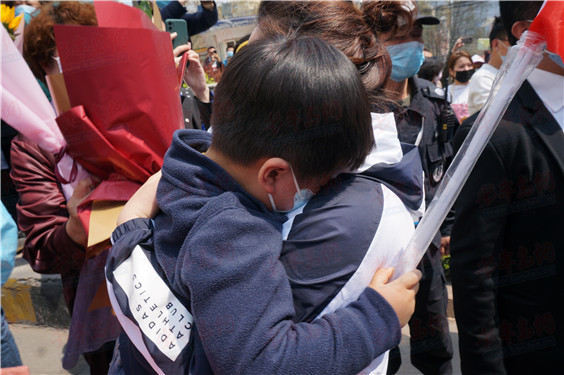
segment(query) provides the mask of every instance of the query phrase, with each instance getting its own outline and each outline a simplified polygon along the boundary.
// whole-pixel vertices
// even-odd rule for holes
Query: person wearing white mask
[[[378,1],[363,3],[364,18],[372,18],[373,31],[384,44],[391,58],[392,68],[391,76],[384,85],[384,93],[398,104],[393,106],[399,140],[417,146],[421,157],[424,175],[426,205],[430,203],[454,155],[451,146],[454,131],[458,123],[446,98],[444,90],[427,81],[416,76],[424,60],[423,25],[437,25],[441,21],[434,17],[418,16],[416,4],[411,1]],[[411,334],[411,363],[424,374],[452,374],[451,360],[453,352],[446,311],[447,304],[446,283],[441,261],[441,253],[448,253],[450,241],[449,218],[435,237],[417,268],[423,272],[419,292],[416,297],[416,310],[409,323]],[[395,374],[401,365],[401,357],[398,350],[391,350],[387,374]],[[450,124],[443,129],[442,124]]]
[[[468,115],[470,116],[479,111],[485,103],[490,93],[494,79],[510,47],[506,30],[500,18],[496,17],[494,21],[492,29],[490,33],[491,56],[487,64],[482,65],[481,69],[474,74],[468,86]]]

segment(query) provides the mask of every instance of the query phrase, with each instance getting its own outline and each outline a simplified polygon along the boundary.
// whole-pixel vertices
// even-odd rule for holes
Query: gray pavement
[[[71,374],[78,375],[89,374],[89,367],[82,358],[74,368],[68,371],[62,368],[61,362],[63,354],[63,350],[67,340],[70,318],[62,296],[62,287],[60,277],[56,275],[40,275],[32,271],[28,263],[18,255],[15,267],[8,281],[2,289],[2,306],[10,323],[10,327],[20,351],[24,365],[28,366],[31,375]],[[421,373],[409,363],[409,329],[405,326],[402,331],[402,340],[400,347],[403,362],[398,374],[405,375]],[[454,349],[455,356],[453,364],[454,374],[460,374],[460,361],[458,351],[458,334],[452,309],[452,292],[449,284],[447,288],[449,293],[449,323]]]
[[[62,374],[85,375],[90,374],[89,367],[82,357],[74,368],[68,371],[62,368],[62,364],[63,350],[67,340],[68,334],[68,329],[56,328],[41,326],[21,324],[10,324],[10,329],[18,347],[23,364],[28,367],[31,375],[57,375]]]
[[[62,368],[61,363],[63,349],[67,339],[68,329],[55,328],[21,324],[11,324],[10,328],[18,346],[24,365],[28,366],[31,375],[49,375],[62,374],[85,375],[89,375],[89,368],[85,361],[81,357],[77,365],[72,369],[68,371]],[[420,372],[409,363],[409,330],[405,326],[402,331],[402,340],[400,346],[403,362],[398,374],[403,375],[420,374]],[[460,361],[458,353],[458,336],[456,326],[454,319],[450,318],[449,322],[451,334],[453,341],[455,357],[453,363],[453,374],[460,374]]]

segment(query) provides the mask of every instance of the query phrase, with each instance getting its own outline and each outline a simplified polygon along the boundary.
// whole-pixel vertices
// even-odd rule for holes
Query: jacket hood
[[[211,144],[211,134],[202,130],[182,129],[174,133],[172,143],[165,156],[162,171],[162,175],[157,192],[157,201],[161,211],[155,219],[155,226],[159,229],[155,233],[155,246],[159,263],[167,270],[175,270],[178,259],[184,255],[178,253],[192,228],[198,225],[198,220],[204,216],[203,212],[209,203],[215,200],[232,199],[233,203],[250,211],[263,213],[274,221],[284,222],[276,217],[277,213],[271,213],[262,203],[247,192],[219,165],[203,154]],[[169,280],[174,280],[175,273],[168,273]]]
[[[423,171],[419,152],[416,146],[399,142],[394,116],[392,112],[382,114],[372,113],[372,123],[375,141],[375,146],[372,151],[367,157],[365,163],[356,172],[376,179],[384,184],[394,192],[404,203],[409,209],[421,215],[424,210],[424,186]]]

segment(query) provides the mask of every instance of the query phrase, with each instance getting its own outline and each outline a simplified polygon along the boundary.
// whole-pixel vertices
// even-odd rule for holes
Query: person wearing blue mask
[[[384,92],[395,102],[391,109],[395,112],[396,125],[400,141],[416,145],[419,150],[425,176],[425,202],[429,205],[454,155],[451,145],[454,130],[458,125],[443,91],[430,82],[416,76],[424,60],[423,25],[437,25],[440,21],[434,17],[419,16],[415,2],[409,1],[377,1],[363,3],[365,18],[372,17],[373,31],[385,45],[392,62],[391,76],[384,85]],[[443,253],[449,253],[450,219],[448,217],[440,231],[435,237],[418,267],[423,274],[419,293],[416,297],[416,310],[409,323],[411,335],[411,363],[424,374],[452,374],[451,360],[453,353],[447,318],[447,307],[448,301],[445,277],[441,259]],[[398,349],[390,353],[388,374],[395,374],[401,365],[401,357]],[[445,123],[451,124],[444,129],[440,125]]]
[[[234,54],[234,46],[229,46],[226,48],[227,56],[223,61],[224,66],[227,66],[228,63],[233,56]]]
[[[31,19],[39,13],[39,7],[41,6],[39,1],[20,1],[15,7],[15,16],[18,16],[23,13],[24,15],[24,19],[26,26],[31,20]]]

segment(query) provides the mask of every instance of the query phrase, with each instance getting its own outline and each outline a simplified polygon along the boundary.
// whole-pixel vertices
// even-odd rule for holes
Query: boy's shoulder
[[[246,225],[253,228],[269,227],[274,226],[276,231],[280,232],[282,224],[287,219],[285,215],[271,212],[255,199],[245,194],[239,192],[227,191],[208,200],[200,212],[198,219],[194,226],[194,230],[200,230],[213,224],[213,228],[218,228],[218,232],[230,231],[230,228],[236,227],[240,229]],[[249,237],[252,233],[246,233]],[[237,232],[232,234],[236,236]]]

